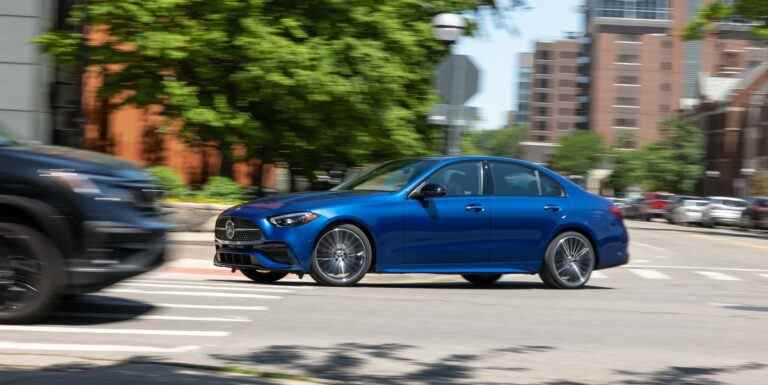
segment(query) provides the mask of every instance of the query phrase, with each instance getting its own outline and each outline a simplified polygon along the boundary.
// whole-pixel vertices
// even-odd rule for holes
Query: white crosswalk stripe
[[[229,310],[252,311],[264,311],[268,310],[268,307],[262,306],[250,306],[228,305],[187,304],[169,303],[152,303],[152,306],[161,308],[178,309],[190,309],[213,310]],[[85,296],[87,297],[78,298],[75,302],[82,302],[103,305],[126,307],[141,307],[147,305],[119,299]]]
[[[768,278],[768,274],[760,274],[760,276],[765,277],[763,278]]]
[[[600,271],[593,271],[591,275],[591,278],[596,279],[603,279],[607,278],[607,275],[604,273]]]
[[[714,280],[725,281],[740,281],[741,279],[733,276],[718,272],[710,271],[696,271],[696,274],[698,274]]]
[[[0,351],[12,350],[31,351],[61,351],[94,352],[119,352],[142,353],[180,353],[193,351],[201,348],[198,346],[184,346],[169,348],[146,346],[117,345],[97,344],[69,344],[39,343],[28,343],[8,341],[0,341]]]
[[[176,336],[203,337],[225,337],[230,335],[230,332],[220,331],[205,331],[183,330],[167,330],[145,329],[116,329],[102,328],[80,327],[48,326],[7,325],[0,325],[0,331],[32,332],[53,333],[99,334],[134,335]]]
[[[124,313],[102,313],[86,312],[57,312],[53,314],[60,317],[83,318],[119,319],[124,319],[128,318],[132,319],[153,320],[184,321],[211,322],[250,322],[250,319],[242,317],[204,317],[182,316],[158,315],[149,315],[131,316]]]
[[[153,287],[158,288],[189,289],[218,290],[220,290],[231,292],[232,291],[255,292],[284,293],[291,293],[292,291],[288,289],[269,288],[259,287],[226,287],[207,285],[190,285],[149,283],[139,282],[125,282],[119,286]]]
[[[667,275],[656,270],[644,269],[630,269],[630,271],[640,277],[645,279],[660,280],[667,280],[671,278]]]
[[[233,298],[271,299],[282,299],[283,297],[278,296],[255,294],[234,293],[222,292],[209,292],[187,291],[172,291],[150,290],[128,289],[114,288],[116,289],[107,289],[103,292],[114,293],[158,295],[184,296],[195,297],[210,297]]]

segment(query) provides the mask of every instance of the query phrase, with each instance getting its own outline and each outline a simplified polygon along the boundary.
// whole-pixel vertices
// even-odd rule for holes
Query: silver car
[[[673,208],[670,216],[672,223],[685,225],[690,224],[701,224],[702,220],[703,212],[710,202],[708,200],[700,199],[685,199]]]
[[[746,209],[748,205],[746,201],[742,199],[729,197],[710,197],[708,205],[703,209],[701,221],[703,225],[709,227],[720,224],[725,225],[739,225],[741,220],[741,213]]]

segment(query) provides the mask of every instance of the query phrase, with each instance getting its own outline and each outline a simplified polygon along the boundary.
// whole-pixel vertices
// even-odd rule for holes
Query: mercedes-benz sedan
[[[619,209],[607,200],[592,194],[550,170],[527,162],[505,158],[464,156],[396,160],[379,165],[329,191],[278,196],[260,199],[228,209],[217,219],[215,265],[235,269],[257,282],[275,282],[290,273],[309,274],[321,285],[351,286],[368,273],[424,273],[459,274],[473,284],[492,284],[504,274],[538,274],[549,287],[569,289],[583,287],[594,270],[628,263],[628,238]]]

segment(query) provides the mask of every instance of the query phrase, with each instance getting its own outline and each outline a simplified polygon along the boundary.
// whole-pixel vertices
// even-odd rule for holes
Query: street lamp
[[[454,68],[457,67],[449,63],[447,72],[441,74],[439,66],[437,76],[437,82],[444,83],[449,91],[450,95],[443,100],[446,105],[446,114],[448,129],[446,137],[445,150],[445,154],[455,155],[460,153],[460,144],[461,128],[456,119],[456,107],[463,104],[465,100],[461,100],[465,85],[461,78],[465,73],[464,69]],[[449,47],[453,45],[464,33],[467,25],[466,20],[462,16],[451,13],[442,13],[433,17],[432,21],[433,31],[436,38],[441,41]],[[458,58],[454,55],[449,55],[448,60]]]
[[[448,44],[453,44],[461,37],[466,29],[466,21],[463,16],[451,13],[442,13],[435,16],[432,20],[433,30],[436,38]]]

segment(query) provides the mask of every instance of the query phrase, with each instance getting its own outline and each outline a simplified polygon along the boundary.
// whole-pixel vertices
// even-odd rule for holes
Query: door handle
[[[561,209],[561,207],[556,205],[551,205],[549,204],[544,206],[544,210],[546,211],[555,212],[559,212]]]
[[[479,213],[480,212],[484,212],[485,210],[481,205],[477,204],[470,204],[465,207],[465,210],[471,212],[475,212]]]

